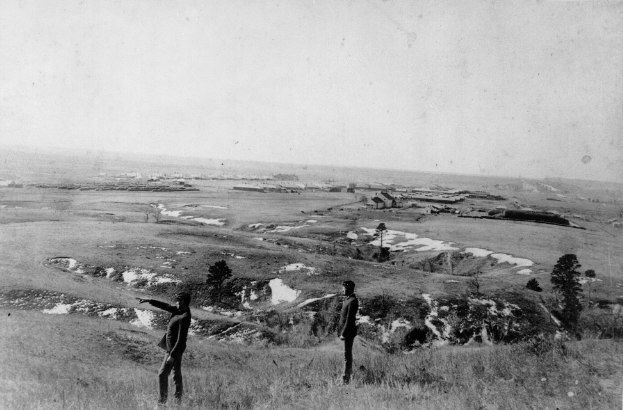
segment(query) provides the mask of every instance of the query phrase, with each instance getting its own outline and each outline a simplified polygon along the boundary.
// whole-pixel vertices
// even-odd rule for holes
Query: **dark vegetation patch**
[[[471,276],[491,270],[497,263],[494,259],[486,258],[476,257],[468,253],[463,253],[454,251],[442,252],[431,258],[424,259],[413,264],[409,267],[427,272],[440,273],[461,276]]]

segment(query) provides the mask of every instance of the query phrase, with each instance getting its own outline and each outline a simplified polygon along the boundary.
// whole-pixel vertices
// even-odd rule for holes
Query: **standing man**
[[[168,377],[173,369],[173,378],[175,385],[175,398],[180,403],[183,392],[183,387],[181,367],[182,357],[185,350],[188,332],[191,321],[191,313],[189,307],[191,297],[189,293],[185,292],[181,292],[176,295],[176,304],[175,306],[156,300],[138,298],[139,303],[143,303],[147,302],[153,306],[171,313],[166,332],[158,346],[166,350],[164,360],[159,371],[159,386],[160,396],[159,403],[163,404],[166,403],[168,396]]]
[[[348,280],[343,282],[343,294],[346,298],[343,303],[341,311],[339,329],[339,338],[344,341],[344,357],[345,363],[343,377],[343,384],[349,384],[352,371],[352,350],[354,339],[357,334],[356,317],[358,310],[358,300],[354,292],[355,286],[354,282]]]

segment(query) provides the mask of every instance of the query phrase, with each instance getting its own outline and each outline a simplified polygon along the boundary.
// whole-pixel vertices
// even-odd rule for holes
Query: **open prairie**
[[[0,405],[4,408],[153,408],[156,396],[156,373],[161,357],[157,344],[167,319],[155,309],[137,304],[137,296],[169,301],[180,288],[191,291],[193,319],[188,351],[184,358],[188,397],[183,408],[615,408],[620,403],[623,366],[620,341],[623,264],[621,185],[562,180],[544,181],[293,166],[244,163],[224,171],[217,166],[170,161],[156,164],[138,160],[100,161],[96,169],[60,156],[23,166],[25,178],[7,161],[3,172],[24,185],[20,187],[0,187],[0,305],[2,313]],[[583,270],[595,270],[595,280],[582,284],[582,318],[577,337],[566,335],[555,313],[559,302],[549,282],[553,267],[562,254],[575,254]],[[338,384],[342,351],[334,330],[341,284],[346,278],[355,281],[361,302],[359,317],[360,336],[356,339],[354,383],[346,387]],[[489,196],[469,196],[445,208],[423,203],[376,209],[367,202],[381,190],[396,193],[423,187],[444,191],[463,190],[486,192]],[[555,212],[573,223],[568,226],[518,220],[474,217],[472,212],[497,209],[520,209]],[[209,266],[223,259],[233,272],[222,301],[215,301],[206,284]],[[127,182],[144,181],[149,171],[176,176],[162,178],[168,185],[183,178],[188,191],[127,190]],[[296,176],[297,189],[270,190],[278,173]],[[381,237],[374,232],[381,222],[386,225],[382,240],[389,253],[386,259],[379,257]],[[536,279],[544,291],[538,293],[525,288],[529,279]],[[235,186],[261,186],[268,192],[239,191]],[[476,319],[476,306],[486,306],[485,319]],[[463,302],[470,313],[466,317],[454,309]],[[517,331],[498,331],[498,319]],[[104,183],[122,185],[105,191],[96,188]],[[380,181],[385,185],[379,189],[362,187]],[[355,185],[354,192],[329,187]]]

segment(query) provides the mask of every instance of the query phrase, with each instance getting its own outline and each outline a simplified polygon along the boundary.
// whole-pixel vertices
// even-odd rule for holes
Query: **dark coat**
[[[191,314],[190,309],[180,310],[175,306],[170,305],[166,303],[155,300],[149,300],[150,304],[156,307],[171,313],[166,332],[159,344],[162,347],[173,357],[178,358],[185,352],[187,337],[191,321]]]
[[[340,316],[340,321],[338,329],[339,333],[339,336],[346,338],[354,338],[357,334],[356,317],[358,310],[358,300],[355,294],[352,294],[344,300]]]

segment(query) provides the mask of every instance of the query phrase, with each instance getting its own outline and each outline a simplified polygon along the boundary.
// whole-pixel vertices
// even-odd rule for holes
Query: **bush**
[[[532,290],[537,292],[541,292],[542,290],[539,283],[538,282],[534,277],[527,282],[526,287],[527,289]]]
[[[623,318],[612,314],[611,312],[604,309],[592,308],[582,313],[582,314],[578,323],[578,332],[580,332],[583,337],[602,339],[603,338],[619,338],[623,337]],[[612,309],[609,306],[605,309]]]

